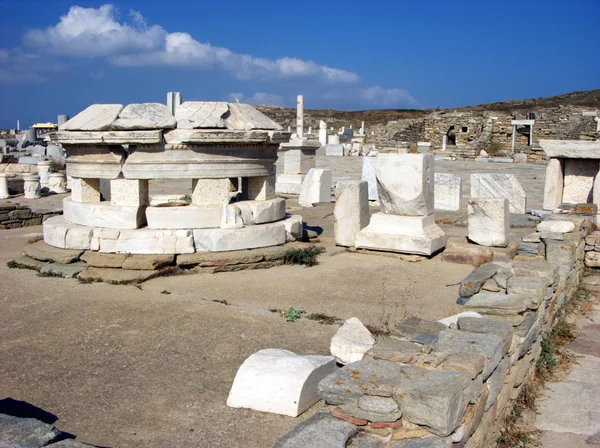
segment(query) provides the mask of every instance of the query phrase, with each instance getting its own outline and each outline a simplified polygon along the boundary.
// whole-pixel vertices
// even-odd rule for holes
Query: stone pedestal
[[[323,121],[321,120],[319,124],[320,124],[319,131],[319,142],[320,142],[322,146],[327,145],[328,141],[327,134],[327,124]]]
[[[112,179],[110,185],[111,204],[119,206],[147,206],[149,203],[149,195],[148,180],[132,179]]]
[[[280,150],[284,152],[283,157],[284,163],[283,172],[277,176],[276,189],[276,193],[291,194],[300,194],[300,186],[306,175],[310,169],[315,167],[315,155],[321,144],[317,141],[309,140],[294,140],[280,145]]]
[[[505,247],[508,245],[510,232],[510,216],[508,199],[471,199],[468,204],[468,223],[469,239],[477,244],[485,246]]]
[[[269,175],[271,176],[252,177],[248,178],[247,189],[247,195],[249,200],[268,200],[272,199],[276,197],[275,187],[276,183],[276,175]]]
[[[50,171],[51,163],[53,162],[47,161],[41,161],[37,163],[38,174],[40,178],[40,182],[41,188],[43,188],[48,187]]]
[[[74,202],[85,203],[93,203],[100,202],[101,198],[100,187],[100,179],[93,179],[73,178],[71,181],[71,198]]]
[[[227,178],[223,179],[194,179],[192,182],[192,204],[197,205],[219,205],[228,204],[230,199],[230,194],[232,187],[231,181]]]
[[[352,180],[338,182],[335,192],[336,201],[334,211],[335,222],[334,227],[335,240],[337,245],[351,247],[355,245],[355,237],[358,232],[368,225],[369,221],[368,190],[368,184],[364,181],[359,181]]]
[[[40,192],[41,188],[40,183],[40,179],[39,175],[33,174],[27,174],[23,176],[24,184],[24,199],[35,199],[40,197]]]
[[[8,175],[5,173],[0,173],[0,199],[6,199],[10,197],[10,195],[8,189],[8,184],[7,179]]]
[[[375,172],[375,167],[376,157],[364,157],[362,160],[362,173],[361,180],[368,182],[368,199],[371,201],[378,201],[377,182]]]
[[[58,194],[67,193],[66,182],[66,177],[64,173],[50,173],[48,187],[50,191]]]

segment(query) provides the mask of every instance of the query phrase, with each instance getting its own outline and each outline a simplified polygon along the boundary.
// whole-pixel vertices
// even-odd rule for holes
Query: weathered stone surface
[[[485,314],[489,314],[501,316],[514,315],[523,312],[528,309],[531,303],[530,299],[527,295],[507,294],[481,292],[471,297],[466,306],[470,309]]]
[[[546,252],[546,258],[547,262],[560,266],[572,266],[576,257],[576,249],[579,243],[568,241],[563,241],[545,240]]]
[[[401,363],[410,363],[414,356],[421,352],[421,347],[417,344],[408,341],[391,338],[383,338],[378,340],[377,345],[364,354],[366,357],[370,357],[376,360],[384,360]]]
[[[572,221],[552,220],[548,220],[541,223],[537,225],[537,232],[556,232],[565,233],[574,231],[576,225]]]
[[[214,253],[206,252],[198,252],[191,254],[182,254],[177,256],[177,264],[181,266],[192,266],[196,265],[203,267],[221,266],[243,264],[277,260],[283,258],[288,248],[277,246],[275,247],[254,249],[250,250],[231,251]]]
[[[449,436],[459,425],[470,399],[472,382],[468,374],[454,371],[436,370],[414,380],[405,382],[394,388],[393,397],[399,403],[405,417],[415,424],[428,426],[433,433],[443,436]]]
[[[299,205],[306,207],[311,207],[317,203],[327,203],[331,202],[331,197],[332,177],[331,170],[323,169],[311,168],[302,183],[300,190],[298,201]]]
[[[530,256],[534,257],[540,255],[540,242],[525,242],[521,241],[518,246],[518,254],[522,256]]]
[[[8,448],[14,447],[17,448],[39,448],[45,446],[57,437],[60,432],[52,426],[32,418],[22,418],[0,414],[0,446]]]
[[[282,130],[283,128],[279,124],[272,120],[252,106],[248,104],[238,103],[228,103],[230,114],[226,119],[227,128],[231,130],[242,130],[247,131],[259,129],[272,130]],[[282,133],[274,133],[277,134],[283,134],[280,141],[287,142],[289,139],[290,134]]]
[[[509,357],[505,357],[499,364],[495,370],[485,383],[488,387],[489,391],[488,399],[486,403],[485,410],[487,411],[498,397],[503,388],[506,376],[507,371],[510,366],[510,361]]]
[[[546,280],[542,278],[529,276],[515,276],[508,279],[506,291],[508,294],[529,295],[531,305],[535,307],[541,303],[541,301],[545,299],[548,293],[548,289],[546,285]]]
[[[175,255],[171,254],[161,254],[155,255],[149,254],[147,255],[129,255],[124,261],[122,265],[122,269],[141,270],[154,270],[174,265]]]
[[[374,201],[378,200],[378,190],[375,168],[376,158],[370,157],[364,157],[362,160],[362,167],[361,180],[368,182],[368,198],[370,201]]]
[[[336,332],[331,341],[330,348],[331,354],[336,357],[339,362],[346,364],[361,360],[366,352],[373,347],[375,341],[371,333],[362,323],[358,318],[354,317],[345,321],[341,328]]]
[[[248,357],[240,367],[237,373],[227,400],[227,406],[238,408],[246,408],[296,417],[318,401],[317,387],[320,381],[337,369],[334,358],[327,356],[300,356],[286,350],[272,349],[263,349]]]
[[[76,440],[72,439],[65,439],[47,446],[49,446],[52,448],[94,448],[94,446],[92,445],[86,444]]]
[[[498,267],[493,264],[489,263],[480,266],[471,272],[466,278],[461,281],[459,289],[459,295],[462,297],[470,297],[479,292],[484,284],[498,272]]]
[[[365,426],[368,424],[368,420],[360,418],[354,417],[350,415],[343,412],[341,407],[335,407],[331,409],[331,415],[337,418],[342,420],[353,424],[359,426]]]
[[[591,159],[600,159],[600,142],[596,141],[574,140],[560,140],[542,139],[538,142],[548,157],[553,158]]]
[[[125,254],[109,254],[101,253],[93,251],[87,251],[79,258],[88,264],[88,266],[103,268],[121,268],[123,265],[123,263],[129,255]]]
[[[484,356],[486,360],[483,371],[483,379],[488,378],[500,361],[502,357],[503,340],[494,334],[476,333],[447,329],[439,334],[440,339],[434,346],[434,351],[438,352],[459,353],[471,353]]]
[[[452,441],[451,437],[426,437],[422,438],[416,438],[406,439],[398,441],[393,441],[389,448],[450,448],[452,445]]]
[[[508,199],[510,213],[517,213],[522,214],[526,213],[526,194],[515,175],[511,174],[489,173],[475,173],[471,175],[471,198],[475,199],[504,198]]]
[[[587,251],[585,257],[585,266],[595,268],[600,267],[600,252],[591,251]]]
[[[458,211],[460,208],[460,204],[462,192],[462,177],[449,173],[435,173],[434,192],[434,209],[439,210]]]
[[[397,409],[394,411],[387,413],[381,413],[362,409],[355,403],[346,403],[341,408],[344,414],[349,415],[355,418],[363,419],[370,422],[385,422],[390,423],[395,422],[400,419],[402,415],[402,411]],[[357,400],[359,404],[363,398],[385,399],[390,400],[395,403],[394,399],[387,397],[374,397],[366,395]]]
[[[40,261],[25,255],[24,256],[18,257],[10,261],[14,261],[20,265],[24,268],[34,270],[39,272],[46,264],[44,261]]]
[[[555,210],[562,201],[564,181],[563,168],[561,160],[556,159],[550,159],[547,164],[545,181],[543,203],[543,210]]]
[[[478,244],[485,246],[493,246],[506,247],[509,241],[510,231],[510,215],[508,209],[508,199],[481,199],[471,199],[468,203],[468,219],[469,239]]]
[[[76,262],[74,263],[66,264],[54,263],[50,263],[41,268],[40,273],[42,274],[60,276],[67,278],[72,278],[77,276],[80,272],[86,268],[86,264],[82,262]]]
[[[88,267],[79,273],[78,278],[82,280],[95,281],[100,281],[110,283],[135,283],[142,282],[157,275],[158,271],[152,270],[130,270],[122,269],[104,268]]]
[[[512,325],[506,322],[498,320],[485,318],[479,318],[463,317],[458,320],[458,328],[462,331],[473,333],[478,333],[493,334],[501,338],[503,343],[502,350],[503,355],[506,354],[512,343],[513,329]]]
[[[404,216],[427,216],[434,212],[434,199],[433,156],[422,154],[380,154],[376,159],[376,174],[381,213]]]
[[[545,278],[548,286],[555,284],[558,278],[558,266],[545,262],[525,262],[515,261],[512,265],[512,271],[518,276],[531,276]]]
[[[194,253],[194,242],[191,230],[182,229],[176,230],[157,230],[151,229],[123,230],[100,228],[95,228],[90,249],[110,253],[145,254],[169,254]]]
[[[101,131],[110,129],[111,124],[116,120],[119,114],[123,110],[123,106],[119,104],[93,104],[85,109],[81,112],[59,127],[59,131],[72,131],[76,130],[83,131]]]
[[[566,159],[564,162],[564,185],[563,189],[562,202],[572,204],[592,202],[592,191],[595,177],[598,173],[599,165],[598,160],[572,159]]]
[[[480,396],[475,404],[469,405],[465,413],[464,420],[464,426],[465,424],[464,433],[466,438],[470,437],[480,424],[485,411],[485,409],[489,395],[489,391],[487,387],[484,387]]]
[[[365,411],[384,414],[389,413],[397,412],[399,408],[396,402],[392,398],[386,397],[381,397],[365,395],[357,400],[357,406],[361,409]]]
[[[360,432],[351,438],[346,447],[349,448],[387,448],[387,438],[382,437],[375,434],[371,434],[366,432]]]
[[[207,228],[219,228],[223,212],[223,205],[215,205],[211,206],[205,205],[198,206],[193,204],[187,205],[174,207],[168,206],[156,206],[147,207],[145,211],[148,227],[152,229],[184,229]]]
[[[193,234],[196,251],[206,252],[210,251],[215,252],[230,251],[272,246],[284,244],[287,238],[285,226],[280,222],[270,223],[239,228],[227,229],[194,229]]]
[[[75,250],[61,249],[48,245],[43,240],[24,246],[24,253],[28,256],[37,260],[44,261],[51,261],[63,264],[68,264],[77,261],[84,251],[82,250]]]
[[[416,316],[411,316],[398,323],[390,332],[390,336],[394,338],[405,339],[409,339],[413,337],[430,333],[437,334],[446,329],[446,326],[438,322],[422,319]]]
[[[67,222],[83,226],[94,227],[100,227],[120,229],[137,229],[146,225],[145,207],[141,206],[124,206],[114,205],[107,202],[85,203],[81,203],[73,201],[69,198],[65,198],[63,201],[64,218]]]
[[[117,130],[163,129],[175,128],[176,124],[175,116],[172,116],[166,105],[157,103],[142,103],[140,104],[130,104],[124,107],[119,114],[117,119],[112,123],[111,128]]]
[[[369,224],[368,185],[365,181],[350,181],[339,181],[335,190],[335,195],[336,201],[334,209],[334,215],[335,219],[334,228],[334,232],[336,244],[343,246],[350,247],[355,245],[355,238],[357,233]]]
[[[357,432],[357,428],[352,424],[333,417],[327,413],[317,413],[285,435],[275,444],[274,448],[304,448],[308,447],[317,448],[345,448],[349,438]]]
[[[358,398],[364,395],[391,396],[394,388],[410,380],[424,375],[428,371],[421,368],[381,360],[364,359],[347,365],[325,378],[319,385],[319,396],[329,404],[337,405],[356,402]]]
[[[278,221],[284,218],[286,213],[285,214],[286,203],[285,199],[279,198],[273,198],[275,199],[243,201],[232,204],[231,207],[237,210],[242,220],[244,226],[268,223]]]
[[[486,360],[485,356],[472,353],[458,352],[449,354],[442,364],[442,368],[446,370],[453,370],[464,371],[470,375],[473,380],[483,371]]]
[[[455,247],[446,250],[442,253],[441,260],[447,262],[461,264],[466,264],[476,266],[492,261],[492,254],[490,250],[476,246],[472,248],[466,247],[461,248]]]
[[[404,440],[408,439],[413,440],[417,442],[423,438],[432,435],[428,431],[417,426],[418,425],[411,424],[411,427],[404,427],[393,430],[392,435],[392,440]]]
[[[175,117],[177,121],[177,129],[214,128],[227,128],[224,116],[229,112],[228,104],[224,102],[185,102],[177,106],[175,113]]]

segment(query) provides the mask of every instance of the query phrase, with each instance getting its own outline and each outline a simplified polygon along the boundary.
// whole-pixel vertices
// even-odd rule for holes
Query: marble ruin
[[[351,180],[349,181],[341,181],[336,185],[334,215],[335,219],[334,228],[335,241],[338,246],[355,247],[355,242],[356,234],[369,224],[368,185],[366,181]]]
[[[509,200],[510,213],[525,214],[527,198],[524,190],[515,175],[509,174],[487,173],[476,173],[471,175],[471,198],[505,198]]]
[[[123,105],[113,104],[94,104],[62,125],[50,138],[68,149],[67,172],[71,179],[71,195],[63,201],[64,215],[48,219],[44,224],[44,239],[47,244],[66,249],[89,249],[102,252],[137,254],[180,254],[198,252],[218,252],[279,245],[296,238],[290,232],[296,220],[290,220],[285,211],[285,200],[275,196],[275,163],[279,144],[289,141],[289,133],[283,132],[280,126],[249,105],[218,102],[186,102],[179,104],[174,98],[175,116],[166,105],[152,103]],[[189,202],[173,201],[154,205],[149,195],[149,184],[153,179],[190,179],[193,188]],[[37,174],[26,178],[26,194],[36,195],[39,182]],[[110,181],[110,200],[102,200],[101,179]]]
[[[446,238],[444,233],[435,222],[434,211],[434,195],[433,156],[421,154],[379,154],[376,159],[376,174],[381,212],[372,215],[369,225],[356,235],[356,247],[368,249],[430,255],[445,247]]]
[[[480,245],[485,246],[506,247],[509,241],[510,231],[510,216],[508,199],[504,198],[500,199],[497,198],[477,199],[472,198],[468,203],[468,235],[470,240]]]

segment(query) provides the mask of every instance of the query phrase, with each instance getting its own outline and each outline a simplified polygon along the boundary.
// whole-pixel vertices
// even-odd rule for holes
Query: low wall
[[[554,234],[551,240],[544,233],[539,243],[544,245],[544,255],[484,264],[476,268],[459,286],[459,303],[464,303],[464,310],[477,313],[482,317],[469,316],[464,313],[445,320],[445,325],[412,317],[399,324],[391,333],[389,338],[380,339],[361,361],[349,364],[325,378],[319,385],[319,395],[330,406],[329,413],[319,412],[279,440],[277,447],[292,447],[322,437],[331,442],[326,446],[355,447],[475,447],[484,448],[496,446],[500,431],[520,392],[532,380],[542,349],[542,339],[551,330],[562,305],[575,294],[583,274],[586,249],[590,249],[592,224],[591,217],[561,215],[559,219],[567,219],[575,222],[575,231],[563,234]]]

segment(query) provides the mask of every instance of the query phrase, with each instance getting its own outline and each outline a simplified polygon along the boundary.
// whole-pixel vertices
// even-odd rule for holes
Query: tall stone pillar
[[[512,135],[511,148],[511,152],[513,152],[514,153],[516,145],[516,125],[513,125],[512,130]]]
[[[442,138],[442,151],[446,151],[447,149],[448,138],[447,134],[444,134]]]
[[[325,145],[328,143],[327,134],[327,123],[322,120],[321,119],[319,126],[319,141],[321,145]]]
[[[167,106],[172,115],[175,115],[176,107],[182,103],[182,97],[180,92],[168,92],[167,95]]]
[[[10,197],[10,196],[8,188],[8,184],[7,177],[8,179],[8,174],[4,173],[0,173],[0,199],[6,199]]]
[[[296,133],[299,139],[302,139],[304,134],[304,108],[303,95],[297,95],[297,126]]]

